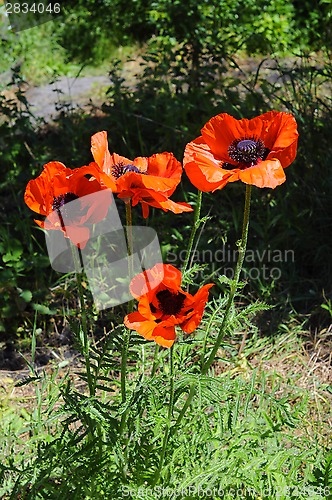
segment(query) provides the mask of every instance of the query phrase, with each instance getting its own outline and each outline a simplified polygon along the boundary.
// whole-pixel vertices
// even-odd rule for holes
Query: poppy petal
[[[95,134],[91,137],[91,151],[94,159],[99,168],[105,173],[109,176],[112,176],[112,170],[115,165],[128,164],[133,163],[132,161],[115,153],[111,155],[108,148],[107,131],[102,131]]]
[[[146,173],[148,169],[148,158],[144,157],[138,157],[133,160],[132,164],[138,168],[142,173]]]
[[[275,159],[276,160],[266,160],[259,163],[258,165],[244,169],[239,172],[239,178],[242,182],[256,186],[260,188],[266,187],[269,188],[274,188],[286,181],[286,177],[284,171],[281,165],[280,161]]]
[[[36,224],[42,228],[44,228],[44,226],[45,222],[37,219],[34,219],[34,221]]]
[[[159,202],[149,202],[149,206],[150,205],[157,208],[161,208],[162,210],[166,212],[169,210],[172,212],[176,214],[186,212],[192,212],[194,208],[190,205],[184,202],[175,202],[169,199],[167,199],[167,200]]]
[[[140,189],[146,189],[150,190],[163,192],[172,194],[177,186],[178,182],[176,179],[172,179],[153,176],[142,174],[135,172],[127,172],[118,179],[116,185],[119,192],[134,192]]]
[[[95,134],[91,137],[91,151],[94,159],[98,166],[106,173],[110,173],[112,164],[111,160],[111,156],[108,148],[107,131],[102,131]]]
[[[214,155],[220,160],[224,162],[232,162],[228,154],[228,149],[230,145],[234,140],[245,136],[244,130],[246,122],[243,120],[238,120],[226,113],[223,113],[211,118],[204,126],[201,131],[204,140],[211,150]]]
[[[156,289],[159,284],[163,281],[165,270],[167,273],[167,270],[163,264],[157,264],[152,268],[147,270],[139,274],[133,278],[130,284],[130,291],[133,296],[138,299],[143,296],[147,294],[152,290]]]
[[[42,215],[46,215],[52,210],[53,196],[53,189],[50,189],[58,175],[62,173],[61,177],[66,179],[66,173],[72,173],[72,169],[67,169],[63,163],[55,161],[54,162],[50,162],[44,165],[43,170],[37,178],[30,181],[29,182],[26,188],[24,198],[25,202],[30,209]],[[68,191],[67,186],[63,192]]]
[[[145,187],[157,189],[157,185],[159,190],[167,191],[167,196],[171,196],[175,190],[181,179],[182,173],[182,164],[176,159],[172,153],[165,152],[163,153],[158,153],[153,155],[147,159],[148,163],[147,171],[148,175],[143,178],[143,180]],[[159,183],[161,178],[163,180],[163,184]],[[150,181],[153,181],[152,186]]]
[[[26,188],[24,196],[24,200],[27,206],[33,211],[42,215],[47,215],[50,209],[51,202],[51,198],[45,200],[43,187],[38,183],[36,178],[36,180],[30,180]]]
[[[172,265],[168,264],[162,264],[163,268],[163,274],[162,283],[168,288],[172,289],[177,290],[180,288],[182,279],[182,272]]]
[[[149,206],[146,202],[142,201],[141,203],[142,209],[142,213],[144,219],[148,218],[149,214]]]
[[[288,167],[294,160],[296,155],[298,139],[297,125],[294,116],[288,113],[275,111],[271,111],[251,119],[245,118],[238,120],[226,113],[222,113],[211,118],[202,129],[202,136],[189,143],[186,147],[184,158],[184,168],[192,183],[202,191],[214,191],[223,187],[228,182],[233,182],[240,179],[244,182],[261,187],[275,187],[285,181],[284,173],[279,169]],[[243,161],[240,153],[238,159],[233,150],[237,147],[238,143],[245,140],[261,141],[260,148],[264,148],[258,157],[253,154],[251,161],[247,158]],[[267,161],[275,162],[279,160],[279,168],[276,163],[263,164]],[[232,146],[231,157],[229,156],[230,146]],[[224,163],[228,164],[226,169],[222,167]],[[252,164],[251,168],[246,166]]]
[[[223,188],[228,182],[232,172],[221,168],[221,163],[215,159],[210,149],[199,142],[203,139],[200,137],[186,146],[184,158],[184,168],[192,184],[200,190],[204,192],[208,192]]]
[[[148,158],[148,165],[147,170],[149,175],[154,176],[167,178],[174,179],[180,182],[181,177],[182,173],[182,167],[180,162],[176,159],[172,153],[164,152],[155,154]]]
[[[84,166],[79,169],[75,169],[73,176],[78,175],[82,178],[82,177],[90,182],[90,187],[88,184],[85,185],[88,191],[84,194],[88,194],[95,191],[100,190],[102,186],[104,186],[110,189],[114,192],[116,192],[116,184],[113,178],[103,172],[97,163],[91,162],[88,166]],[[93,185],[92,187],[91,183],[95,182],[95,186],[99,186],[95,189],[93,189]],[[90,179],[85,178],[86,175],[90,176]],[[84,195],[80,193],[79,196],[83,196]]]
[[[170,348],[173,345],[176,338],[175,326],[166,326],[161,323],[161,324],[157,325],[153,332],[152,337],[155,342],[160,345],[164,347]]]
[[[186,333],[191,333],[197,328],[201,321],[204,311],[205,306],[208,299],[209,289],[215,284],[209,284],[202,286],[198,291],[193,297],[193,302],[192,307],[194,312],[187,317],[180,325],[181,329]]]
[[[156,322],[146,320],[139,312],[135,312],[127,315],[124,319],[124,323],[127,328],[137,331],[141,335],[148,340],[152,340],[152,336],[153,332],[157,325]]]
[[[151,294],[147,294],[142,296],[141,295],[138,306],[138,311],[145,319],[155,321],[156,319],[156,315],[152,314],[150,304],[150,298]]]
[[[181,289],[182,272],[169,264],[156,264],[153,268],[145,271],[134,278],[129,286],[133,296],[139,300],[138,311],[125,317],[124,323],[127,327],[135,330],[149,340],[153,340],[164,347],[171,347],[176,339],[175,325],[179,325],[185,333],[190,333],[196,329],[201,320],[208,296],[209,290],[214,284],[208,284],[204,286],[193,296]],[[147,280],[150,273],[151,280]]]
[[[182,171],[182,166],[172,153],[165,152],[155,154],[148,158],[144,157],[138,157],[133,160],[130,160],[115,153],[111,155],[108,148],[107,131],[102,131],[93,135],[91,139],[91,151],[96,164],[108,177],[104,178],[100,174],[95,177],[113,192],[117,192],[121,198],[130,198],[133,206],[142,201],[149,202],[145,199],[143,200],[143,191],[151,191],[164,193],[168,197],[174,192],[181,179]],[[133,164],[140,172],[135,172],[130,169],[122,168]],[[143,208],[143,216],[147,218],[148,212],[148,208],[146,204]],[[178,207],[176,214],[184,211]],[[172,205],[175,211],[177,207]],[[115,186],[111,183],[115,181]]]
[[[90,231],[88,227],[84,226],[78,226],[70,225],[65,227],[65,236],[71,240],[73,244],[81,248],[82,249],[84,249],[89,239],[90,235]]]
[[[296,156],[298,140],[298,135],[296,120],[291,114],[285,113],[276,113],[267,130],[266,135],[262,135],[262,139],[266,146],[271,151],[266,159],[274,158],[279,159],[283,168],[288,167],[294,160]],[[265,114],[269,116],[269,113]]]

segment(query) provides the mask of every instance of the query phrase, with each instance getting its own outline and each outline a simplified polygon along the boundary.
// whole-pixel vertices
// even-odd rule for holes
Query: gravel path
[[[59,78],[53,83],[37,87],[32,87],[27,90],[26,97],[31,106],[31,112],[37,118],[42,118],[48,122],[55,118],[62,109],[72,110],[83,107],[89,104],[99,105],[106,100],[106,90],[110,87],[111,83],[109,77],[105,76],[94,76],[73,78],[64,76]]]

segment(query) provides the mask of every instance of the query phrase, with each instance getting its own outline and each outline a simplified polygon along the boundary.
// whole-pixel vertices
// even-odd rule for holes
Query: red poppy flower
[[[84,248],[89,237],[90,231],[88,224],[99,222],[105,217],[112,199],[110,191],[98,180],[100,175],[99,169],[93,164],[72,170],[59,162],[55,161],[46,164],[41,174],[36,179],[29,181],[25,192],[24,199],[29,208],[38,213],[47,217],[46,221],[34,220],[39,226],[49,230],[62,230],[69,239],[77,246]],[[80,198],[80,208],[69,209],[67,214],[64,208],[66,204]],[[97,198],[86,196],[100,191]]]
[[[172,347],[176,337],[175,328],[176,324],[186,333],[192,333],[198,326],[201,320],[208,297],[208,291],[214,284],[208,284],[202,287],[194,296],[180,289],[182,276],[181,272],[171,265],[167,264],[156,264],[153,268],[138,275],[132,280],[130,287],[131,293],[138,301],[138,311],[131,313],[125,317],[124,322],[125,326],[136,331],[148,340],[152,340],[165,347]]]
[[[176,160],[172,153],[167,152],[156,154],[150,157],[138,157],[133,160],[128,159],[115,153],[111,155],[108,148],[107,132],[103,131],[93,135],[91,139],[91,150],[95,161],[99,167],[106,175],[104,179],[105,185],[109,187],[109,181],[116,186],[115,190],[120,198],[126,199],[130,199],[133,206],[139,203],[142,203],[143,216],[146,218],[149,212],[149,206],[160,208],[165,211],[170,210],[175,213],[188,212],[193,210],[189,204],[182,202],[177,203],[168,199],[175,190],[181,179],[182,169],[180,162]]]
[[[206,192],[221,189],[229,182],[240,180],[245,183],[261,187],[275,188],[286,180],[284,169],[292,163],[296,155],[298,136],[297,125],[294,117],[288,113],[272,111],[251,119],[242,119],[238,120],[225,113],[220,114],[210,119],[201,130],[202,135],[186,146],[184,157],[184,168],[191,182],[199,189]]]

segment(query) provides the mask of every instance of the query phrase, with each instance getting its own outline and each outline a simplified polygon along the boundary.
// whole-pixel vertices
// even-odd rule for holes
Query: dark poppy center
[[[52,209],[59,212],[62,207],[66,204],[79,198],[78,196],[71,192],[67,192],[69,193],[62,194],[58,196],[53,199]]]
[[[185,296],[181,293],[173,293],[168,290],[162,290],[156,294],[159,304],[161,310],[164,314],[169,315],[174,315],[178,314],[181,310],[183,306],[185,300]]]
[[[268,156],[269,150],[265,146],[261,139],[249,138],[242,139],[237,139],[232,142],[228,149],[229,157],[241,166],[247,167],[252,166],[257,164],[258,160],[263,160]]]
[[[141,173],[139,169],[139,168],[132,164],[128,164],[126,165],[122,163],[121,163],[114,165],[112,169],[112,175],[117,179],[119,178],[126,173],[130,172]]]
[[[57,212],[58,215],[60,219],[62,227],[64,227],[63,217],[64,215],[66,220],[70,215],[72,220],[73,216],[72,218],[72,211],[70,211],[70,213],[64,208],[66,204],[75,200],[79,198],[78,196],[71,192],[67,192],[67,193],[54,197],[52,205],[52,210]]]

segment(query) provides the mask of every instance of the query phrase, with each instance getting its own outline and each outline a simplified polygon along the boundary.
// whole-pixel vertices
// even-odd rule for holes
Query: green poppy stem
[[[133,266],[133,261],[131,257],[133,256],[133,240],[132,221],[132,217],[131,200],[125,202],[126,216],[126,229],[127,233],[128,255],[128,274],[130,279],[132,278],[134,273]],[[132,312],[134,303],[134,299],[128,302],[128,313]]]
[[[185,259],[182,269],[182,273],[184,273],[188,266],[195,237],[195,236],[200,224],[200,216],[202,200],[202,191],[198,190],[197,198],[196,203],[194,214],[194,221],[191,232],[189,240],[189,242]]]
[[[251,194],[252,186],[247,184],[246,187],[245,202],[241,241],[239,247],[237,264],[236,265],[234,278],[231,285],[228,299],[222,323],[219,330],[218,336],[208,359],[202,369],[202,374],[206,374],[208,371],[215,358],[225,332],[229,318],[230,311],[233,304],[235,294],[237,290],[241,272],[245,256],[248,236],[250,209]]]
[[[95,384],[93,380],[91,369],[91,365],[89,355],[89,350],[90,342],[88,338],[88,334],[87,317],[82,282],[81,261],[80,249],[76,247],[74,248],[71,243],[71,247],[74,265],[78,292],[80,304],[81,324],[80,332],[79,336],[85,363],[87,375],[87,379],[89,390],[90,396],[95,396]],[[78,251],[79,257],[77,254]]]
[[[122,349],[121,364],[121,395],[122,403],[126,403],[126,383],[127,361],[131,329],[124,328],[124,336]],[[133,274],[133,262],[131,258],[130,258],[133,254],[133,246],[132,223],[132,218],[131,201],[127,199],[125,203],[126,217],[127,240],[128,246],[128,271],[129,279]],[[132,312],[133,308],[133,299],[128,304],[128,313]]]
[[[169,439],[172,420],[173,415],[174,399],[174,343],[169,352],[169,359],[170,381],[170,391],[168,411],[168,420],[166,428],[162,445],[162,449],[158,468],[155,474],[152,486],[153,487],[156,485],[160,477],[160,476],[164,461],[167,447]]]
[[[234,298],[237,289],[245,255],[247,243],[250,211],[251,191],[251,185],[246,185],[245,203],[242,230],[242,236],[239,248],[239,252],[235,272],[234,279],[232,283],[230,292],[223,319],[214,347],[207,361],[203,366],[201,372],[202,374],[206,374],[214,360],[217,352],[220,346],[229,317],[229,315]],[[187,399],[181,411],[173,428],[173,432],[180,423],[195,395],[195,384],[191,384]]]
[[[150,376],[151,378],[154,377],[155,374],[157,369],[157,365],[159,350],[159,345],[157,344],[155,344],[154,353],[153,363]]]

